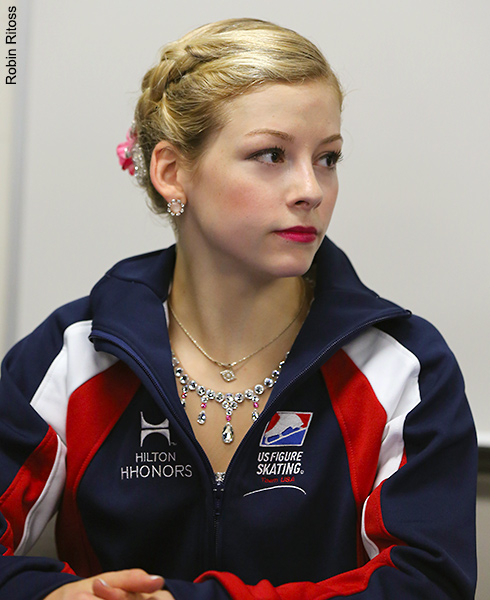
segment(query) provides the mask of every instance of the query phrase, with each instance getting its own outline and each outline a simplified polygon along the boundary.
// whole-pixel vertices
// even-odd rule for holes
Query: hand
[[[45,600],[174,600],[170,592],[161,590],[165,581],[159,576],[152,576],[140,569],[125,570],[105,573],[98,576],[82,580],[61,586],[46,597]]]

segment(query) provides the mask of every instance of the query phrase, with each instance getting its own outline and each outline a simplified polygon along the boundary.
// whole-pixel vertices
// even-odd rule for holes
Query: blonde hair
[[[147,171],[155,145],[163,139],[175,146],[190,167],[196,165],[210,133],[218,131],[224,124],[224,106],[226,102],[257,87],[270,83],[287,83],[296,84],[315,79],[323,79],[330,85],[338,97],[340,108],[343,100],[343,93],[339,82],[323,55],[314,44],[296,32],[262,20],[245,18],[225,20],[201,26],[162,48],[160,62],[146,73],[142,81],[142,92],[135,110],[135,122],[138,141],[142,150]],[[152,185],[150,178],[146,177],[145,186],[155,212],[160,213],[166,211],[167,203]]]

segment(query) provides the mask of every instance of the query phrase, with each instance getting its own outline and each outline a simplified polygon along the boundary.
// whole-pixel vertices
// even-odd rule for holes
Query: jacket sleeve
[[[49,379],[54,370],[60,367],[63,355],[63,333],[66,323],[67,311],[61,311],[42,325],[26,339],[16,345],[3,360],[0,387],[0,600],[35,600],[43,598],[55,588],[77,579],[68,565],[53,559],[23,556],[35,542],[57,509],[65,479],[65,460],[66,448],[56,422],[56,416],[51,424],[42,414],[42,408],[36,405],[44,389],[50,391]],[[55,406],[52,414],[61,418]],[[62,378],[56,385],[63,386]]]
[[[378,374],[371,379],[373,364],[364,364],[357,349],[348,347],[338,353],[323,369],[332,402],[337,402],[338,392],[334,385],[347,362],[365,371],[368,382],[379,397],[387,390],[397,401],[390,406],[385,405],[386,418],[374,467],[374,483],[359,499],[359,567],[319,582],[291,582],[275,587],[265,579],[254,585],[247,585],[232,573],[206,572],[194,583],[194,596],[188,588],[183,594],[176,586],[174,594],[177,600],[200,598],[199,585],[213,580],[235,600],[321,600],[352,597],[358,600],[380,600],[398,598],[405,600],[445,600],[474,598],[476,582],[475,519],[477,460],[477,445],[472,417],[465,397],[463,380],[454,357],[436,330],[422,320],[413,317],[406,322],[391,325],[389,333],[377,330],[364,344],[369,356],[378,339],[382,342],[381,362],[387,345],[393,345],[411,365],[401,386]],[[348,406],[335,408],[345,439],[352,482],[357,481],[361,491],[365,474],[370,468],[362,449],[368,431],[375,431],[367,415],[359,427],[360,416],[349,424]],[[405,368],[398,358],[392,365],[395,371]]]

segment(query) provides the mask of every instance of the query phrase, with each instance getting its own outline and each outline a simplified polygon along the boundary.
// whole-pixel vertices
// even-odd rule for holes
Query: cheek
[[[321,209],[326,219],[330,220],[330,218],[334,210],[336,204],[339,188],[338,182],[329,186],[325,192],[323,202],[321,206]]]
[[[338,178],[335,172],[334,178],[328,185],[325,190],[325,193],[324,197],[326,204],[332,207],[336,202],[339,190],[339,183]]]
[[[231,180],[229,180],[217,190],[218,197],[218,201],[222,208],[227,214],[241,217],[252,216],[264,210],[270,203],[269,199],[270,191],[266,187],[258,185],[246,178],[242,177],[236,177]]]

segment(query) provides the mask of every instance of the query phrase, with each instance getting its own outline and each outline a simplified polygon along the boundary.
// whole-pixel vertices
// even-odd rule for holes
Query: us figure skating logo
[[[260,443],[260,447],[279,446],[302,446],[304,442],[313,414],[314,413],[308,412],[279,411],[272,417],[263,434]]]

